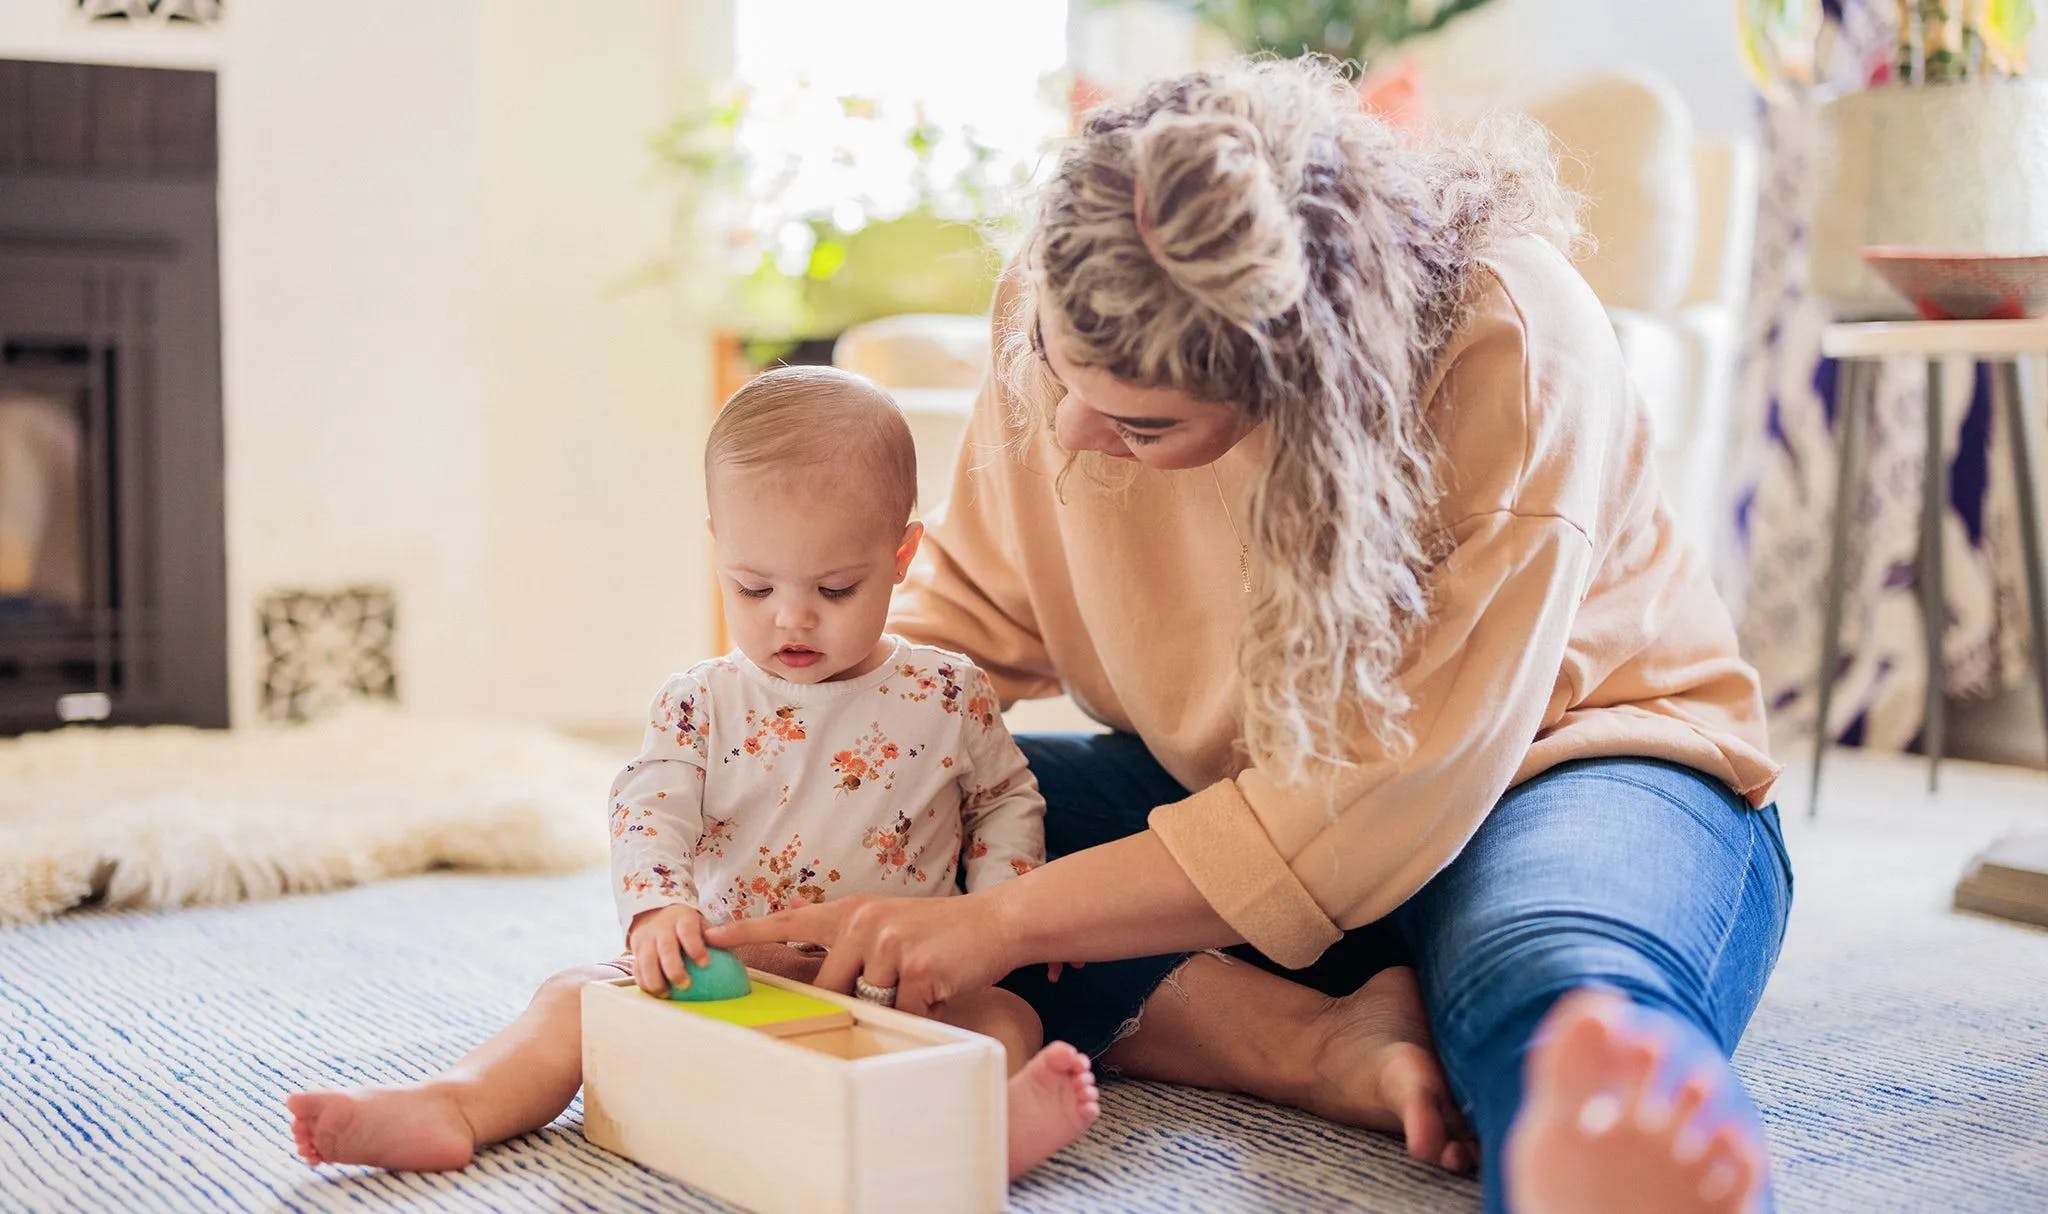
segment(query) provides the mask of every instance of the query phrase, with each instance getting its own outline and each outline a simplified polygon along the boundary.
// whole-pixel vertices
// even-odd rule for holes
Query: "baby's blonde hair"
[[[806,471],[837,466],[848,469],[872,487],[874,505],[897,527],[907,523],[916,504],[917,476],[915,447],[907,422],[892,396],[868,379],[830,367],[784,366],[759,374],[734,393],[719,412],[706,440],[704,463],[707,485],[718,469]]]
[[[1548,139],[1533,123],[1503,120],[1460,140],[1411,146],[1359,107],[1358,95],[1334,63],[1312,59],[1251,61],[1156,83],[1133,98],[1093,110],[1040,193],[1021,259],[1022,284],[997,357],[1024,424],[1048,424],[1059,395],[1034,347],[1038,308],[1057,309],[1068,359],[1135,386],[1168,388],[1233,407],[1271,429],[1270,453],[1250,505],[1246,536],[1260,577],[1238,648],[1249,756],[1288,779],[1362,758],[1362,735],[1398,752],[1412,741],[1402,722],[1410,703],[1396,676],[1410,635],[1427,610],[1422,578],[1431,560],[1422,535],[1437,494],[1422,392],[1446,343],[1468,313],[1474,266],[1503,241],[1530,232],[1567,246],[1576,238],[1576,201],[1559,184]]]

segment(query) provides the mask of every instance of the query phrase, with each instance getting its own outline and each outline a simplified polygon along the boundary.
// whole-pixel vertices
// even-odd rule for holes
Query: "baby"
[[[614,890],[629,955],[554,975],[513,1023],[431,1081],[395,1087],[301,1092],[287,1098],[299,1153],[311,1163],[355,1163],[409,1171],[462,1168],[478,1147],[546,1126],[580,1088],[580,987],[626,973],[654,995],[689,984],[682,959],[706,960],[705,926],[854,893],[944,897],[1007,879],[1043,861],[1043,803],[984,674],[960,656],[884,635],[891,588],[904,578],[923,533],[914,520],[915,454],[907,424],[889,396],[864,379],[825,368],[779,368],[750,381],[722,409],[706,443],[705,472],[723,603],[738,649],[667,680],[656,697],[640,753],[618,777],[610,799]],[[1098,1114],[1097,1090],[1086,1058],[1064,1042],[1041,1047],[1042,1027],[1026,1002],[995,987],[945,1004],[944,1020],[1001,1040],[1009,1056],[1009,1170],[1013,1178],[1079,1137]],[[861,983],[860,996],[888,1003],[894,991]]]

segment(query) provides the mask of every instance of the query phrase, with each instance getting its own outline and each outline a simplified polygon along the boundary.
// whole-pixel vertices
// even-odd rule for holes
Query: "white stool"
[[[1920,543],[1923,629],[1929,664],[1923,736],[1929,758],[1929,790],[1936,788],[1944,743],[1944,718],[1940,655],[1944,612],[1942,593],[1942,516],[1947,495],[1947,464],[1943,456],[1942,362],[1955,357],[1993,364],[1993,403],[2004,407],[2021,515],[2035,676],[2048,726],[2048,572],[2043,563],[2041,505],[2035,481],[2034,440],[2018,366],[2022,358],[2048,353],[2048,320],[1840,323],[1823,330],[1821,352],[1841,362],[1836,382],[1836,410],[1841,438],[1826,585],[1819,674],[1819,709],[1808,817],[1817,813],[1822,761],[1828,737],[1827,720],[1839,657],[1844,567],[1853,492],[1858,483],[1872,404],[1875,365],[1888,357],[1916,357],[1928,362],[1926,433]]]

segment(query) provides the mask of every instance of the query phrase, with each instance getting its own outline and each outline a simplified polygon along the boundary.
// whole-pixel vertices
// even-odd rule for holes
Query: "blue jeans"
[[[1286,971],[1246,948],[1232,951],[1328,995],[1348,994],[1390,964],[1416,967],[1440,1057],[1456,1098],[1481,1140],[1487,1209],[1505,1208],[1500,1173],[1506,1135],[1522,1099],[1523,1059],[1538,1021],[1559,996],[1574,988],[1599,984],[1625,993],[1642,1023],[1671,1044],[1660,1082],[1669,1089],[1701,1065],[1719,1070],[1726,1100],[1717,1113],[1756,1125],[1756,1110],[1726,1062],[1760,997],[1778,955],[1791,903],[1792,877],[1775,807],[1753,811],[1725,786],[1688,768],[1653,760],[1595,758],[1543,772],[1504,795],[1457,859],[1386,919],[1353,930],[1306,970]],[[1134,736],[1025,734],[1018,739],[1045,796],[1048,852],[1055,857],[1142,831],[1149,810],[1187,795]],[[1042,967],[1021,969],[1004,983],[1030,1001],[1046,1024],[1047,1040],[1064,1039],[1094,1056],[1104,1052],[1162,981],[1185,961],[1185,954],[1088,965],[1048,984]]]

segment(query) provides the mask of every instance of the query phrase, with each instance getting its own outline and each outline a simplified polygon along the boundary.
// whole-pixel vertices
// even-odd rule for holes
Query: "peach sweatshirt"
[[[1167,473],[1140,468],[1131,488],[1111,490],[1074,475],[1061,503],[1052,479],[1065,460],[1042,425],[1018,435],[1007,393],[987,385],[976,403],[943,517],[936,522],[891,623],[905,637],[968,653],[991,675],[1004,702],[1068,692],[1095,720],[1138,736],[1193,796],[1152,811],[1150,825],[1214,909],[1250,943],[1286,966],[1308,965],[1346,930],[1383,917],[1453,859],[1507,788],[1561,763],[1599,755],[1673,760],[1722,782],[1760,807],[1778,772],[1768,755],[1759,685],[1701,561],[1677,536],[1653,474],[1651,429],[1600,304],[1562,255],[1536,238],[1519,238],[1486,260],[1472,315],[1449,344],[1424,394],[1440,453],[1437,524],[1451,545],[1428,576],[1429,617],[1412,638],[1399,676],[1412,699],[1412,748],[1399,756],[1371,748],[1358,764],[1314,786],[1284,786],[1244,757],[1235,641],[1248,601],[1238,580],[1238,546],[1209,468]],[[1266,434],[1262,427],[1214,465],[1240,532]]]

